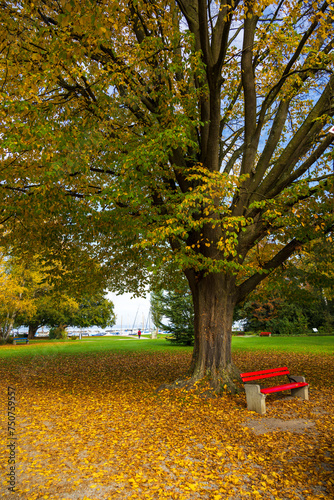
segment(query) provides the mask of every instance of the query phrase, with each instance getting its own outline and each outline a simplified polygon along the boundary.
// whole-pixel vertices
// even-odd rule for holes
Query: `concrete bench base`
[[[245,388],[247,404],[247,410],[254,411],[262,415],[266,413],[266,405],[265,401],[266,397],[266,394],[261,393],[261,389],[260,385],[256,384],[250,384],[248,383],[244,385]],[[308,385],[302,387],[291,389],[291,395],[305,400],[309,400]],[[305,382],[305,378],[302,376],[292,376],[293,380],[296,382]]]

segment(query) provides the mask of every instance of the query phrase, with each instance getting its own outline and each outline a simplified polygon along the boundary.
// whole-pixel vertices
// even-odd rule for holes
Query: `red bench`
[[[271,332],[260,332],[259,336],[271,336]]]
[[[287,367],[280,367],[282,368],[268,369],[259,371],[242,373],[240,374],[245,386],[248,410],[263,414],[266,412],[265,399],[267,394],[289,390],[291,390],[291,395],[295,397],[299,397],[308,401],[308,387],[309,385],[302,376],[291,376]],[[272,387],[263,388],[258,384],[248,383],[250,382],[273,377],[283,376],[288,375],[289,383]]]

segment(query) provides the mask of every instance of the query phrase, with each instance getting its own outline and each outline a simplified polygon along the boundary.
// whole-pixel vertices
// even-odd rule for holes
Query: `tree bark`
[[[28,330],[28,338],[29,340],[34,339],[36,333],[40,325],[29,325]]]
[[[231,345],[233,313],[237,297],[235,279],[221,274],[213,274],[205,277],[192,279],[190,285],[193,297],[195,318],[195,342],[192,361],[192,374],[190,383],[194,383],[202,379],[207,380],[214,392],[221,392],[226,389],[235,392],[236,382],[239,377],[239,372],[232,362]]]
[[[10,315],[11,314],[7,313],[7,317],[3,325],[2,332],[2,337],[5,339],[7,339],[10,335],[13,328],[16,315],[16,313],[13,313],[10,317]]]

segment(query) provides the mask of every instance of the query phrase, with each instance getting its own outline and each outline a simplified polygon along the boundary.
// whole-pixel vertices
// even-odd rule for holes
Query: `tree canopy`
[[[306,242],[322,235],[330,238],[333,227],[333,197],[332,146],[334,135],[328,132],[334,111],[333,38],[333,3],[325,1],[272,1],[140,0],[87,2],[58,0],[16,1],[0,1],[1,45],[0,73],[2,154],[1,159],[1,218],[6,238],[39,244],[48,239],[48,248],[57,248],[60,256],[68,249],[84,249],[101,261],[114,289],[137,292],[162,267],[166,276],[176,268],[185,272],[193,297],[195,316],[195,337],[193,379],[209,374],[215,387],[232,374],[230,342],[233,308],[269,274]],[[265,237],[276,243],[277,253],[255,265],[249,254]]]

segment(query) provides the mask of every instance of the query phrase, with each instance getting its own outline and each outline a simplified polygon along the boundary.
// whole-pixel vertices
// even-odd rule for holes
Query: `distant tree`
[[[3,332],[8,336],[13,327],[28,326],[28,338],[33,339],[39,327],[47,326],[63,328],[67,325],[80,326],[84,327],[94,325],[103,327],[109,324],[113,324],[115,319],[112,302],[106,299],[103,287],[106,281],[98,279],[100,270],[96,263],[90,259],[90,278],[96,281],[90,285],[90,294],[87,290],[87,284],[78,283],[76,274],[64,268],[64,264],[55,259],[46,264],[39,254],[22,254],[18,256],[12,249],[6,253],[4,249],[0,255],[0,324]]]
[[[161,291],[151,293],[151,309],[153,318],[157,326],[170,334],[168,340],[174,343],[184,345],[194,345],[194,312],[191,294],[187,287],[182,290],[172,291]]]
[[[59,326],[63,328],[67,325],[68,319],[74,315],[79,310],[79,304],[77,300],[64,294],[57,293],[49,289],[46,293],[35,296],[34,301],[34,313],[27,315],[23,314],[19,315],[16,321],[17,326],[28,326],[28,338],[32,340],[35,336],[38,329],[43,326],[55,327]]]
[[[6,339],[10,335],[19,315],[24,314],[27,318],[31,318],[35,311],[34,295],[37,290],[44,286],[44,274],[33,266],[28,266],[27,264],[7,255],[4,249],[0,249],[0,338]]]
[[[80,298],[74,298],[64,294],[54,293],[51,291],[46,294],[35,298],[35,313],[27,316],[21,315],[17,318],[17,324],[28,326],[29,329],[28,338],[33,338],[40,327],[45,326],[58,328],[62,331],[69,326],[87,327],[96,325],[101,327],[112,326],[115,322],[115,316],[112,302],[104,297],[104,291],[91,296],[85,295]]]
[[[295,302],[292,303],[287,300],[281,300],[277,306],[272,311],[269,307],[273,304],[269,302],[263,303],[256,301],[248,300],[240,310],[240,314],[245,320],[244,325],[245,331],[270,331],[271,333],[284,335],[297,334],[306,334],[310,329],[307,316],[301,306]]]
[[[113,326],[115,323],[116,317],[114,313],[114,305],[109,299],[105,298],[103,292],[90,296],[83,297],[80,302],[79,307],[68,319],[67,323],[71,326],[83,327],[98,326],[105,329],[108,326]]]

